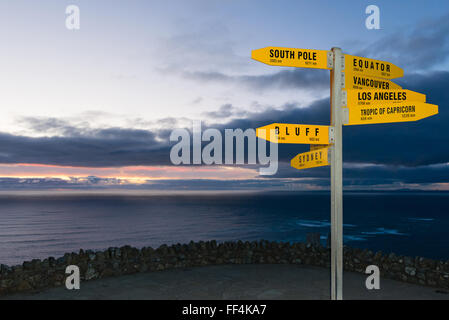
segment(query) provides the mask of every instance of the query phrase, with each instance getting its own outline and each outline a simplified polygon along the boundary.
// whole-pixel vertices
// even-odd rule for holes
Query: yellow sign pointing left
[[[253,59],[266,64],[276,66],[296,67],[326,69],[332,69],[333,63],[331,51],[324,50],[302,49],[278,47],[267,47],[259,49],[252,50],[252,59]]]
[[[333,127],[318,125],[289,124],[278,123],[274,123],[263,127],[257,128],[256,133],[257,137],[276,143],[312,144],[330,144],[330,136],[333,132]],[[275,141],[271,141],[270,131],[275,130]]]
[[[319,149],[299,154],[291,160],[291,166],[299,170],[304,169],[316,167],[329,165],[329,147],[324,147]]]

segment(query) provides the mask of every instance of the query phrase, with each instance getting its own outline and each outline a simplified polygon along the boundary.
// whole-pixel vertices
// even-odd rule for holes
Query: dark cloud
[[[296,68],[289,70],[282,70],[271,74],[263,75],[254,75],[232,76],[217,72],[188,72],[184,73],[184,76],[189,79],[195,80],[204,83],[213,82],[228,83],[232,84],[243,85],[249,88],[257,90],[265,89],[272,89],[276,90],[281,89],[293,89],[297,88],[306,89],[324,89],[328,88],[329,78],[329,72],[326,70],[316,70]]]
[[[230,104],[224,104],[216,111],[205,112],[204,115],[211,118],[227,118],[233,115],[234,107]]]
[[[356,168],[344,168],[345,183],[349,184],[352,182],[359,184],[364,180],[365,184],[368,180],[370,184],[394,183],[399,182],[409,184],[417,183],[420,184],[443,183],[449,183],[449,165],[432,165],[430,166],[408,167],[379,166]]]
[[[196,105],[196,104],[200,104],[203,100],[203,99],[202,97],[198,97],[192,101],[191,104]]]
[[[439,18],[419,24],[410,28],[401,29],[370,44],[363,49],[344,53],[390,61],[403,68],[406,73],[412,73],[418,70],[426,70],[437,65],[444,64],[449,56],[449,13]],[[241,75],[235,76],[217,72],[183,72],[184,77],[204,83],[213,82],[243,85],[254,90],[281,89],[328,89],[329,75],[327,70],[320,70],[297,68],[291,68],[265,75]]]
[[[376,42],[372,43],[366,48],[356,53],[356,55],[391,61],[404,69],[406,73],[411,71],[427,69],[445,62],[449,54],[449,13],[438,19],[433,19],[387,36]]]
[[[449,84],[449,72],[433,72],[422,75],[415,74],[404,78],[398,82],[405,88],[426,94],[428,103],[439,105],[439,114],[416,122],[354,126],[344,127],[344,154],[346,160],[354,162],[366,162],[384,164],[415,166],[449,162],[449,150],[447,146],[449,141],[449,133],[447,129],[449,122],[449,92],[447,88]]]
[[[82,129],[78,126],[74,126],[65,120],[51,117],[47,118],[43,117],[23,117],[18,120],[19,124],[24,125],[28,128],[36,132],[44,132],[49,135],[75,136],[78,136],[86,133],[87,129],[88,128]],[[87,123],[84,124],[87,125]]]
[[[345,165],[343,170],[344,182],[345,185],[380,184],[402,183],[411,184],[415,183],[422,184],[449,183],[449,165],[445,164],[414,167],[402,167],[387,165],[369,165],[365,164],[360,166],[350,165]],[[291,167],[287,164],[281,164],[275,178],[301,178],[320,179],[329,183],[330,171],[330,167],[321,167],[304,170],[297,170]],[[267,175],[264,179],[271,179]]]
[[[45,128],[57,128],[68,136],[34,138],[0,133],[0,144],[2,148],[0,155],[0,163],[35,163],[80,166],[169,165],[170,144],[168,140],[172,128],[155,131],[116,128],[98,129],[79,129],[54,119],[36,121],[29,119],[27,120],[45,133]],[[419,166],[449,162],[449,132],[446,127],[449,122],[449,89],[449,72],[435,72],[424,75],[413,75],[405,78],[400,82],[404,87],[427,94],[427,101],[439,105],[439,114],[416,122],[353,126],[344,127],[344,158],[346,162],[383,164],[392,165]],[[282,109],[268,108],[260,112],[247,113],[245,118],[234,119],[224,124],[212,124],[208,126],[219,130],[239,128],[243,129],[260,127],[275,122],[329,125],[329,98],[316,101],[307,107],[301,107],[296,104],[285,104]],[[279,148],[280,160],[288,163],[297,153],[307,151],[307,146],[281,144]],[[225,105],[215,114],[219,118],[230,115],[234,108]]]
[[[445,163],[449,162],[449,132],[448,128],[449,120],[449,72],[441,71],[421,75],[417,74],[408,76],[397,82],[405,88],[426,94],[428,103],[439,105],[439,114],[428,118],[413,122],[351,126],[344,126],[344,158],[345,162],[382,164],[398,166],[418,166]],[[329,99],[323,99],[314,102],[308,108],[299,108],[294,104],[287,104],[281,111],[274,109],[268,109],[261,113],[249,114],[247,119],[239,119],[228,122],[222,127],[233,128],[255,128],[275,122],[329,125],[330,121],[329,114]],[[303,145],[296,145],[280,144],[279,149],[280,161],[289,162],[297,153],[308,151],[308,147]]]
[[[94,130],[85,135],[78,134],[74,136],[62,137],[42,137],[36,138],[0,133],[0,140],[3,150],[0,154],[0,163],[29,163],[48,164],[68,166],[78,166],[93,167],[156,164],[169,164],[169,148],[168,143],[160,142],[156,139],[157,135],[151,131],[113,128]]]
[[[405,88],[427,94],[427,102],[439,105],[439,114],[416,122],[349,126],[344,127],[344,161],[351,163],[362,163],[383,164],[393,166],[422,166],[449,162],[449,132],[447,128],[449,121],[449,89],[449,72],[442,71],[423,74],[416,74],[410,75],[397,82]],[[328,125],[330,121],[329,114],[329,99],[323,99],[314,102],[305,109],[295,104],[284,105],[282,109],[270,108],[258,113],[248,113],[246,118],[240,119],[234,119],[224,124],[210,126],[223,130],[227,128],[257,128],[274,122],[287,123],[295,123]],[[308,146],[281,144],[279,148],[280,161],[287,163],[298,153],[308,151]],[[303,173],[307,176],[315,176],[320,171],[304,170],[303,172],[309,171],[314,174]]]

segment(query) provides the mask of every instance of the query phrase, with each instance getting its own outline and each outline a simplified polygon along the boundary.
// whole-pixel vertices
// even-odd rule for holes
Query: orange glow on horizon
[[[108,179],[116,179],[133,183],[140,184],[148,182],[148,180],[165,180],[188,179],[215,179],[219,180],[238,179],[236,180],[256,178],[258,174],[256,169],[250,169],[241,167],[211,166],[135,166],[113,167],[84,167],[29,163],[18,163],[16,164],[0,164],[0,177],[24,179],[56,178],[68,181],[75,178],[82,179],[91,176]]]

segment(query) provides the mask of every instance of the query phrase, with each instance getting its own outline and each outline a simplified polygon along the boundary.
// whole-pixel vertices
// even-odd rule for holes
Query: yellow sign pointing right
[[[374,89],[384,90],[388,90],[401,89],[402,87],[395,83],[389,80],[368,76],[351,73],[345,72],[345,85],[344,89],[351,90]]]
[[[375,105],[381,103],[402,103],[407,101],[426,102],[426,96],[423,94],[409,90],[396,90],[347,90],[345,94],[346,94],[347,98],[347,106],[350,108],[354,106],[366,106]]]
[[[345,54],[345,74],[354,74],[352,73],[360,74],[366,76],[371,76],[380,78],[391,79],[398,78],[403,76],[403,69],[389,62],[372,59],[368,58],[349,55]]]
[[[291,166],[299,170],[316,167],[329,165],[329,147],[325,147],[312,151],[301,153],[294,157],[291,161]]]
[[[438,106],[421,102],[407,101],[409,102],[397,103],[392,103],[378,102],[369,106],[354,106],[347,108],[343,108],[344,113],[346,113],[346,121],[344,121],[344,125],[351,125],[370,124],[381,123],[404,122],[415,121],[438,114]]]

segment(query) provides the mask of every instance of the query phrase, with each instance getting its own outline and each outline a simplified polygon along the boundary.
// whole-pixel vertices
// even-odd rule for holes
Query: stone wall
[[[330,265],[330,250],[318,244],[271,242],[262,240],[255,242],[229,242],[219,243],[212,241],[173,245],[169,246],[163,245],[156,249],[146,247],[139,249],[127,246],[94,252],[89,250],[82,250],[78,253],[68,253],[57,259],[52,257],[42,260],[34,260],[25,262],[21,265],[11,267],[4,265],[0,265],[0,295],[22,292],[39,291],[46,288],[65,285],[66,274],[65,270],[68,265],[77,265],[80,269],[82,281],[134,273],[158,271],[175,268],[223,264],[267,264],[280,263],[300,264],[326,267]],[[373,264],[379,266],[382,277],[413,283],[449,289],[449,262],[437,261],[418,257],[414,258],[382,253],[344,247],[344,266],[345,270],[364,273],[366,266]]]

